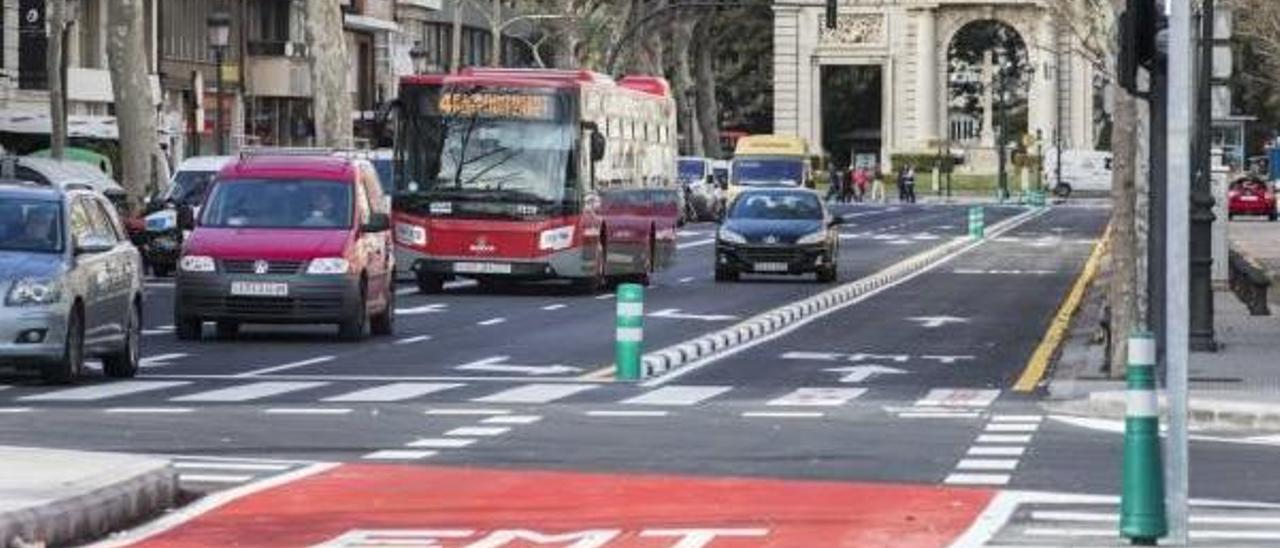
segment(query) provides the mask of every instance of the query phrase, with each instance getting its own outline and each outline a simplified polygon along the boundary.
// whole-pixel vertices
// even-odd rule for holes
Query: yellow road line
[[[1020,377],[1013,387],[1014,392],[1028,393],[1035,389],[1045,374],[1049,364],[1061,345],[1072,320],[1082,303],[1085,292],[1097,274],[1101,260],[1109,243],[1109,238],[1112,228],[1109,223],[1100,240],[1096,244],[1081,273],[1070,291],[1062,303],[1041,341],[1033,353]]]

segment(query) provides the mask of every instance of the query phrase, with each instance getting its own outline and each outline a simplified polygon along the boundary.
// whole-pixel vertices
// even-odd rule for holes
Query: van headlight
[[[395,223],[395,239],[400,243],[420,247],[425,246],[428,242],[426,229],[420,226],[408,223]]]
[[[61,283],[54,279],[20,279],[12,285],[6,297],[5,302],[7,306],[29,306],[53,304],[61,300]]]
[[[213,258],[208,256],[188,255],[181,258],[179,264],[179,268],[185,272],[215,272],[215,262]]]
[[[306,273],[312,275],[325,275],[346,274],[349,268],[349,264],[347,260],[340,258],[322,258],[312,260],[307,269]]]
[[[719,229],[718,235],[719,239],[723,242],[738,244],[743,244],[747,243],[745,236],[723,227]]]
[[[802,236],[797,240],[797,244],[802,245],[807,245],[823,243],[827,237],[827,233],[824,229],[816,232]]]
[[[542,231],[539,238],[539,249],[555,251],[569,248],[572,244],[574,229],[573,225],[561,227]]]

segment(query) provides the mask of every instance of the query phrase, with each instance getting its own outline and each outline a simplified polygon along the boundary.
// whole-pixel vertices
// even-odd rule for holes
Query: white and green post
[[[1126,414],[1124,443],[1120,534],[1136,545],[1156,545],[1158,539],[1168,534],[1163,483],[1163,475],[1159,431],[1159,410],[1155,379],[1156,346],[1152,334],[1140,331],[1129,338],[1128,354]]]
[[[969,210],[968,222],[969,236],[975,239],[981,239],[985,236],[984,213],[984,209],[980,206],[972,206]]]
[[[643,305],[644,289],[641,285],[628,283],[619,285],[616,292],[616,324],[615,347],[616,379],[621,380],[636,380],[640,379],[641,359],[643,352],[643,323],[644,309]]]

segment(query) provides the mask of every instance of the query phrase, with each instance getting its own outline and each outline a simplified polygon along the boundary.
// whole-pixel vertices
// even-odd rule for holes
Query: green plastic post
[[[638,380],[641,376],[640,367],[643,350],[643,304],[644,290],[642,285],[628,283],[619,285],[616,292],[617,310],[615,345],[616,377],[619,380]]]
[[[972,206],[969,210],[969,236],[975,239],[979,239],[983,238],[985,234],[984,217],[984,209],[980,206]]]
[[[1159,409],[1155,386],[1155,342],[1151,333],[1134,333],[1129,342],[1127,380],[1127,398],[1123,460],[1120,534],[1136,545],[1153,545],[1168,532],[1166,517],[1158,417]]]

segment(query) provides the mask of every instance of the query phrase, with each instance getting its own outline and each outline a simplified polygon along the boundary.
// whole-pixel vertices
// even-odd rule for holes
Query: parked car
[[[0,289],[5,297],[0,312],[0,361],[38,368],[49,383],[72,383],[82,373],[86,357],[101,357],[105,374],[112,377],[132,377],[138,369],[143,290],[141,256],[130,243],[114,207],[102,194],[81,187],[8,182],[0,184]]]
[[[819,282],[830,283],[838,278],[839,233],[835,228],[843,222],[840,217],[831,215],[816,192],[808,189],[791,187],[744,188],[730,205],[716,237],[715,281],[736,281],[742,273],[799,275],[815,272]]]
[[[141,245],[148,266],[156,276],[167,276],[175,269],[186,234],[179,227],[179,218],[197,214],[216,174],[234,158],[229,156],[202,156],[185,159],[179,166],[167,188],[148,203],[145,219],[145,236]]]
[[[719,218],[721,210],[720,190],[716,182],[711,160],[700,157],[680,157],[677,163],[677,176],[683,186],[686,199],[685,205],[688,210],[688,219],[695,221],[713,221]]]
[[[233,337],[245,323],[338,324],[341,337],[352,340],[364,338],[369,330],[378,335],[392,334],[394,318],[394,257],[389,214],[374,167],[366,160],[335,157],[328,154],[279,156],[267,155],[235,159],[219,172],[180,258],[176,278],[175,323],[178,339],[200,339],[204,321],[215,321],[219,337]]]
[[[1276,221],[1278,217],[1277,210],[1277,200],[1275,190],[1272,186],[1262,179],[1251,177],[1244,177],[1233,181],[1228,189],[1228,217],[1233,220],[1237,215],[1264,216],[1270,221]]]
[[[30,156],[24,156],[5,160],[14,162],[13,175],[15,179],[50,186],[65,188],[77,187],[90,189],[103,195],[114,205],[118,213],[123,215],[127,197],[125,189],[115,180],[94,165],[70,159],[56,160],[49,158]]]

